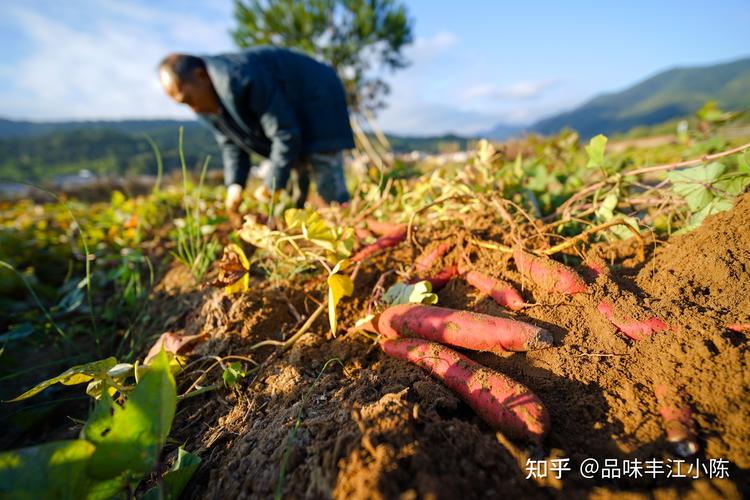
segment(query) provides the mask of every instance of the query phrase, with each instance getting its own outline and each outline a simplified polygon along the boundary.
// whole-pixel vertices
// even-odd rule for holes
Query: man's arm
[[[301,142],[301,133],[296,115],[289,101],[278,86],[266,72],[262,72],[254,79],[250,93],[250,108],[259,115],[261,125],[266,136],[271,142],[271,151],[269,157],[271,168],[265,182],[266,186],[271,190],[285,189],[291,170],[299,154]]]
[[[224,175],[224,183],[227,187],[234,184],[244,187],[248,177],[251,165],[248,153],[228,138],[224,133],[217,129],[214,129],[214,136],[221,150],[223,163]]]

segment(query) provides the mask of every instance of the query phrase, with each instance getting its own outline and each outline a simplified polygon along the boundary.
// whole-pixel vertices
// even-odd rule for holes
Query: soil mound
[[[549,294],[524,281],[507,256],[485,249],[476,250],[474,266],[513,283],[533,306],[511,314],[457,278],[438,294],[443,306],[526,320],[547,328],[555,335],[555,348],[500,357],[489,353],[470,353],[471,357],[525,384],[540,397],[550,412],[552,425],[542,450],[527,450],[498,436],[449,390],[416,367],[385,356],[373,342],[355,331],[332,339],[322,319],[285,354],[264,368],[257,380],[226,393],[200,396],[183,403],[174,425],[174,438],[200,453],[203,463],[187,492],[191,498],[268,498],[278,489],[288,498],[475,498],[508,495],[545,498],[550,496],[739,498],[750,496],[750,357],[747,334],[727,329],[727,325],[750,322],[750,195],[743,196],[731,211],[710,217],[697,231],[650,246],[645,263],[621,252],[608,273],[595,278],[588,296],[564,297]],[[231,300],[214,290],[183,320],[186,334],[208,329],[212,340],[197,347],[193,355],[251,355],[260,360],[274,348],[248,349],[260,340],[288,338],[300,324],[296,316],[308,317],[322,297],[319,285],[254,282],[251,292]],[[676,466],[653,389],[658,382],[679,391],[692,409],[701,450],[681,465],[683,475],[693,463],[689,478],[668,477],[666,468]],[[353,296],[341,302],[344,328],[365,315],[372,290],[384,271],[411,264],[414,252],[404,246],[363,266]],[[616,294],[618,309],[627,312],[648,311],[670,325],[670,329],[635,342],[614,329],[595,308],[603,293]],[[622,469],[623,461],[658,461],[664,464],[663,474],[610,478],[601,470],[590,479],[581,474],[580,465],[592,458],[603,468],[607,459]],[[529,458],[569,458],[562,480],[528,480],[524,462]],[[729,461],[725,478],[712,477],[707,469],[694,480],[696,458],[701,468],[714,458]],[[432,233],[432,239],[456,243],[445,261],[457,260],[464,243],[453,230]]]

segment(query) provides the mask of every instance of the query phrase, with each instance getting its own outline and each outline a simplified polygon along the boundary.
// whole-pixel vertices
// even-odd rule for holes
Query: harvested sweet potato
[[[471,285],[490,296],[497,303],[512,310],[517,310],[527,305],[523,298],[513,286],[504,281],[476,271],[469,271],[463,275],[464,279]]]
[[[382,340],[381,347],[390,356],[411,362],[425,369],[432,375],[443,382],[471,407],[488,425],[510,437],[539,443],[549,429],[549,415],[541,400],[525,386],[500,373],[483,366],[447,347],[437,343],[419,339]]]
[[[670,327],[663,321],[655,317],[651,317],[643,321],[639,321],[629,317],[622,317],[618,315],[612,302],[604,300],[598,304],[597,308],[607,319],[611,323],[627,336],[634,340],[641,340],[651,335],[655,332],[666,330]]]
[[[551,347],[553,343],[553,338],[550,332],[538,326],[518,321],[471,312],[418,304],[405,304],[390,307],[383,312],[378,321],[378,331],[387,338],[416,337],[473,350],[497,352],[514,351],[525,351]]]
[[[531,280],[543,289],[547,291],[553,291],[564,294],[573,295],[587,291],[587,286],[579,274],[574,270],[552,259],[545,257],[536,256],[517,248],[513,253],[513,258],[519,272]]]
[[[426,251],[417,258],[415,262],[415,268],[417,272],[424,272],[429,270],[433,265],[436,262],[444,255],[445,255],[450,248],[450,243],[444,242],[434,246],[431,250]]]
[[[406,237],[406,228],[402,227],[395,231],[381,237],[373,243],[362,248],[352,256],[350,260],[354,262],[362,261],[371,256],[376,254],[381,251],[395,246],[404,241]]]

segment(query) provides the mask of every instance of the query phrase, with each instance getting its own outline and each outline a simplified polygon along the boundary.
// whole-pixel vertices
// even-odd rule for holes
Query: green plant
[[[132,390],[122,392],[110,374],[115,367],[113,358],[71,369],[59,376],[36,387],[38,391],[54,382],[71,383],[90,380],[94,377],[106,377],[107,386],[82,429],[78,439],[53,442],[0,454],[0,493],[16,498],[76,498],[98,499],[131,496],[133,489],[145,474],[161,467],[161,452],[170,430],[176,407],[176,389],[166,352],[162,351],[143,371]],[[184,487],[186,477],[195,470],[197,457],[187,457],[182,451],[174,469],[163,478],[166,488]],[[120,393],[120,402],[113,401],[108,387],[111,382]],[[177,470],[184,471],[176,477]]]
[[[666,176],[672,183],[672,191],[685,200],[689,215],[686,225],[680,231],[686,232],[697,228],[707,216],[716,213],[730,209],[733,205],[732,199],[741,194],[750,183],[750,173],[741,169],[735,172],[727,172],[727,166],[719,162],[713,162],[708,164],[671,172]],[[747,154],[742,156],[742,161],[747,161]]]
[[[176,250],[172,252],[173,256],[187,267],[197,282],[201,280],[220,248],[220,244],[212,238],[213,226],[201,224],[201,194],[210,157],[205,158],[200,174],[197,190],[192,189],[188,176],[184,153],[183,140],[183,130],[181,126],[179,133],[179,151],[183,180],[183,198],[184,218],[174,220],[175,226],[174,234]]]

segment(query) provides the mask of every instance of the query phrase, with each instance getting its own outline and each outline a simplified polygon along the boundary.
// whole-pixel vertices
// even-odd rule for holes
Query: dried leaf
[[[163,347],[165,351],[174,355],[178,354],[185,347],[194,342],[207,336],[206,333],[185,336],[169,332],[164,332],[159,338],[149,351],[144,361],[144,364],[149,364],[152,359],[157,356]]]
[[[222,258],[218,263],[219,273],[218,277],[214,280],[205,284],[205,286],[224,287],[226,294],[246,292],[249,288],[249,262],[242,248],[235,244],[229,244],[224,248],[224,252]]]

